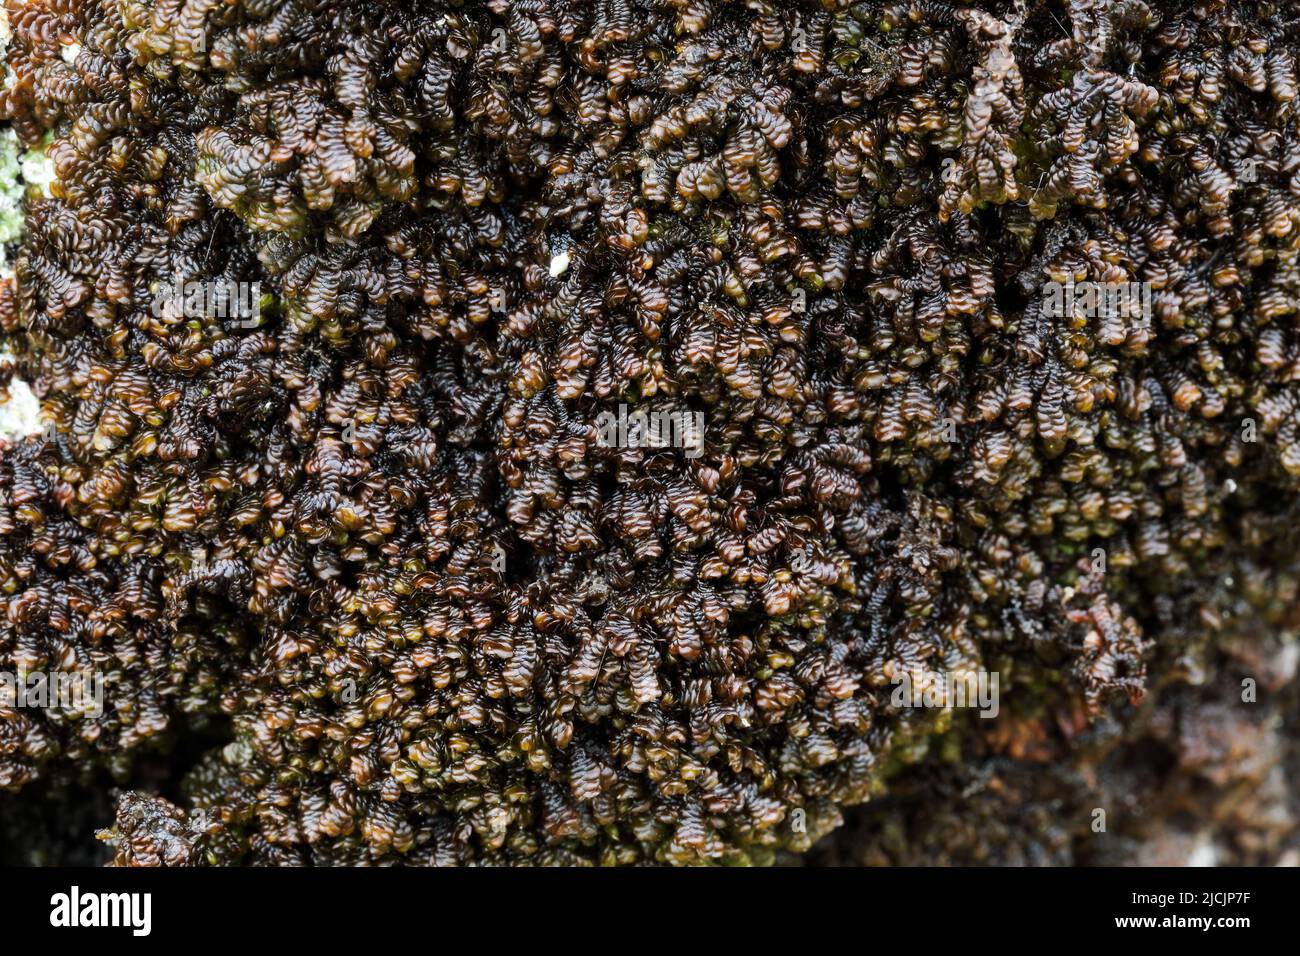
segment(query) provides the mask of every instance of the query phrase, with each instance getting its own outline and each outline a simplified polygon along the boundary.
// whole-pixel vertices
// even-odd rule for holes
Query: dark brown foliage
[[[136,794],[123,797],[113,838],[120,863],[609,863],[771,860],[778,849],[805,849],[945,725],[945,714],[892,707],[891,680],[914,671],[1003,673],[1002,693],[1077,709],[1085,721],[1141,701],[1153,646],[1181,639],[1193,610],[1159,604],[1271,552],[1297,515],[1300,144],[1294,111],[1300,8],[1295,2],[804,2],[673,0],[422,2],[60,0],[16,5],[2,114],[29,144],[52,128],[53,197],[32,202],[4,331],[58,436],[28,438],[0,454],[0,666],[106,673],[102,717],[0,709],[0,787],[101,763],[127,781],[137,750],[166,743],[194,717],[228,716],[234,737],[189,774],[185,808]],[[704,413],[704,452],[602,444],[599,417],[618,408]],[[1153,313],[1055,314],[1042,306],[1045,283],[1151,283]],[[173,282],[260,283],[260,316],[250,323],[152,306]]]

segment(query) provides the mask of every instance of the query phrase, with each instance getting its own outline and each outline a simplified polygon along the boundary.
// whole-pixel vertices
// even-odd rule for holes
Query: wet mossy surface
[[[30,384],[50,426],[0,445],[0,672],[101,674],[103,708],[0,706],[0,814],[7,861],[188,865],[283,864],[1114,863],[1178,856],[1267,864],[1294,854],[1295,688],[1300,512],[1300,137],[1296,134],[1300,4],[1118,0],[853,2],[492,0],[464,3],[312,0],[9,2],[0,118],[16,144],[42,154],[55,178],[26,194],[25,230],[0,289],[4,375]],[[998,716],[897,704],[895,684],[999,675]],[[631,411],[702,422],[699,444],[603,438],[605,417]],[[257,306],[234,317],[211,306],[214,287]],[[1062,286],[1102,295],[1050,306]]]

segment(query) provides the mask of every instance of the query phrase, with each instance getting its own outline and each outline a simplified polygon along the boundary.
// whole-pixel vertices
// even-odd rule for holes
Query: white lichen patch
[[[23,230],[23,215],[22,186],[19,174],[18,146],[16,135],[11,129],[0,130],[0,276],[7,276],[11,271],[5,246],[20,240]]]
[[[10,128],[0,129],[0,241],[12,241],[13,237],[7,234],[12,229],[11,213],[20,210],[22,199],[22,185],[19,180],[22,149],[15,132]]]
[[[57,177],[52,163],[43,148],[39,150],[28,150],[22,155],[21,166],[22,176],[27,185],[38,189],[45,198],[50,196],[50,185]]]
[[[0,401],[0,439],[11,441],[18,441],[28,436],[39,434],[44,430],[44,423],[40,413],[40,403],[28,383],[15,377],[9,382],[7,399]]]

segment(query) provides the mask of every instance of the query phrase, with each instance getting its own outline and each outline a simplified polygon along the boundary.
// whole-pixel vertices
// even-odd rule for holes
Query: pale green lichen
[[[25,199],[31,196],[50,197],[50,184],[57,178],[53,166],[46,153],[46,148],[52,137],[48,134],[37,149],[23,150],[13,129],[0,129],[0,275],[9,275],[13,270],[5,247],[20,240],[24,234]]]
[[[23,228],[23,179],[20,156],[21,151],[16,134],[11,129],[0,130],[0,272],[8,272],[7,258],[3,246],[16,241],[21,237]]]

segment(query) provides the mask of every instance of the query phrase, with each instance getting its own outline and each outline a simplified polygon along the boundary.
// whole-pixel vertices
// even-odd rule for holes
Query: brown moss
[[[112,2],[17,7],[3,115],[29,144],[52,128],[53,196],[32,202],[4,332],[58,432],[0,454],[0,667],[97,669],[109,677],[105,714],[89,720],[27,710],[0,710],[0,785],[15,789],[61,766],[105,765],[126,781],[141,747],[166,744],[186,715],[229,716],[234,738],[193,772],[185,807],[127,797],[115,832],[123,862],[767,862],[779,848],[803,849],[881,787],[886,769],[919,754],[942,719],[890,705],[891,680],[906,672],[999,670],[1004,692],[1094,719],[1136,706],[1175,627],[1151,610],[1245,561],[1283,594],[1291,572],[1268,561],[1295,515],[1300,458],[1294,356],[1300,152],[1293,109],[1297,27],[1292,4],[1092,2],[1040,3],[576,3]],[[603,414],[634,411],[704,415],[700,450],[603,442]],[[1046,283],[1150,284],[1152,310],[1051,310]],[[165,302],[173,284],[256,285],[251,320]]]

